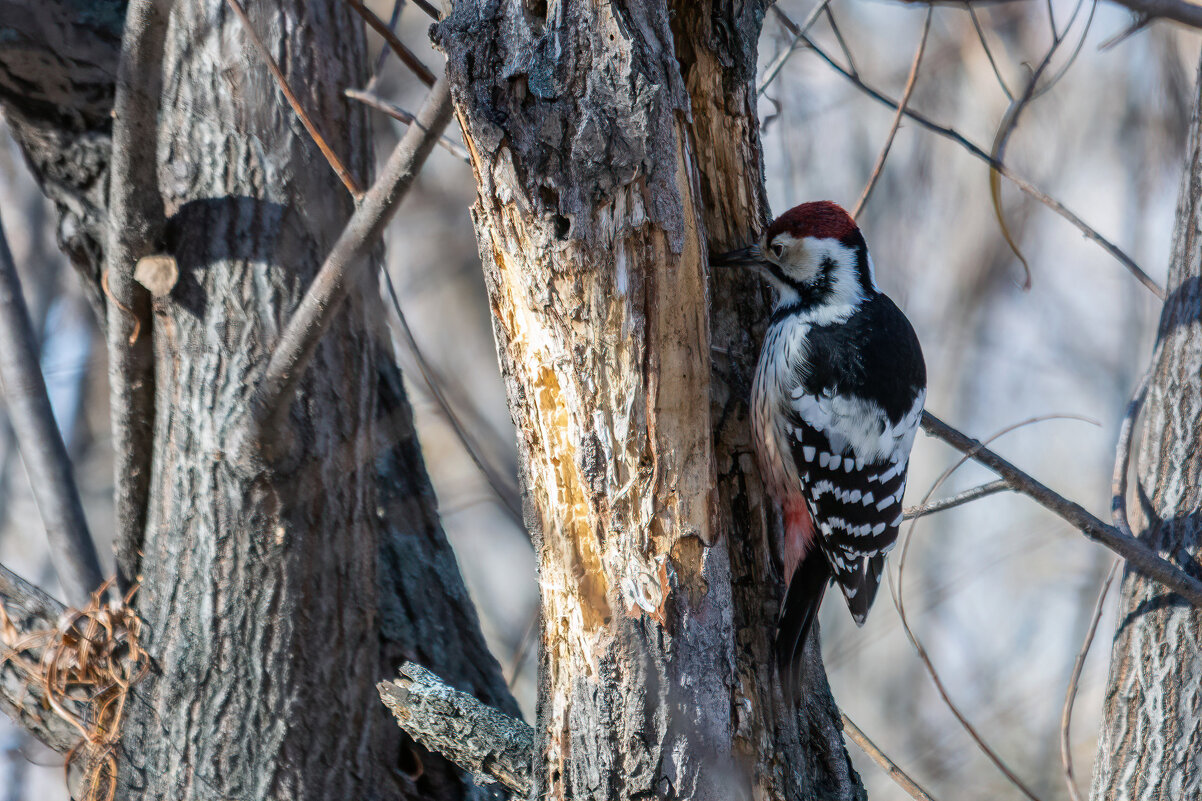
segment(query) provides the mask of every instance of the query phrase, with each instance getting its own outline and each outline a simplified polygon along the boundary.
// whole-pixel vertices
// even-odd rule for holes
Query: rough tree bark
[[[706,229],[717,246],[744,242],[767,218],[752,87],[763,3],[551,3],[459,2],[434,35],[448,54],[448,72],[480,189],[473,211],[512,415],[517,423],[528,524],[537,536],[542,597],[539,704],[535,732],[534,796],[567,799],[666,798],[856,798],[864,794],[843,745],[817,651],[809,653],[811,682],[801,716],[785,714],[772,676],[769,644],[781,587],[767,547],[770,513],[750,457],[744,402],[759,340],[750,332],[765,313],[760,293],[733,279],[721,281],[713,321],[722,387],[711,394],[711,322]]]
[[[511,714],[518,712],[486,647],[439,520],[401,381],[383,331],[373,264],[363,264],[362,285],[323,342],[292,409],[291,424],[306,457],[292,469],[246,475],[224,458],[245,412],[245,400],[279,331],[352,209],[349,199],[277,91],[222,0],[176,4],[170,28],[158,153],[160,182],[170,219],[167,247],[180,264],[180,281],[154,308],[157,386],[153,492],[141,555],[131,554],[143,577],[137,605],[145,619],[156,670],[135,692],[122,745],[122,798],[467,798],[481,794],[440,758],[401,742],[373,687],[406,659],[418,661]],[[105,238],[109,124],[125,3],[0,1],[0,99],[33,171],[59,209],[61,239],[103,314],[99,267]],[[370,144],[363,109],[348,107],[341,91],[365,78],[362,27],[340,0],[254,4],[254,23],[316,120],[363,181],[370,177]]]
[[[1202,797],[1202,692],[1202,611],[1128,568],[1124,576],[1092,791],[1094,801]],[[1161,317],[1144,414],[1137,466],[1137,489],[1131,513],[1132,528],[1162,554],[1195,577],[1202,577],[1202,115],[1202,66],[1200,62],[1184,177],[1181,187],[1166,302]]]

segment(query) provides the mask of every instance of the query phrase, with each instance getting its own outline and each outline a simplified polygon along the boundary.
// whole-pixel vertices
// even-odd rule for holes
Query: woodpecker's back
[[[778,297],[756,370],[751,403],[753,433],[761,471],[772,496],[781,505],[783,537],[780,551],[788,588],[778,621],[776,652],[783,679],[795,685],[801,652],[828,583],[836,580],[857,623],[863,624],[883,576],[885,556],[897,538],[910,451],[925,399],[925,366],[915,331],[900,310],[876,286],[864,239],[847,213],[831,202],[801,204],[773,222],[758,245],[714,260],[716,264],[743,264],[754,267],[777,289]]]

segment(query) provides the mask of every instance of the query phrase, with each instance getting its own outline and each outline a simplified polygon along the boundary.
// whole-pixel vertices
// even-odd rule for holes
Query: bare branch
[[[913,109],[905,108],[905,115],[927,129],[958,144],[978,159],[993,167],[1027,194],[1051,209],[1072,224],[1088,238],[1093,240],[1129,270],[1141,283],[1161,300],[1165,298],[1165,291],[1154,281],[1123,251],[1078,217],[1061,203],[1037,188],[1006,165],[995,160],[983,149],[952,128],[941,125]],[[811,48],[820,58],[871,98],[892,108],[897,108],[900,104],[846,70],[793,23],[785,26],[791,30],[798,30],[797,38]],[[783,20],[786,16],[774,5],[773,9]]]
[[[444,391],[440,381],[418,344],[402,308],[390,273],[385,268],[384,273],[386,287],[406,346],[413,356],[426,387],[441,409],[448,422],[467,453],[486,480],[514,524],[525,531],[525,526],[521,511],[521,500],[517,489],[509,485],[484,455],[479,443],[462,420]]]
[[[1053,35],[1052,43],[1039,64],[1030,76],[1022,95],[1012,100],[996,133],[990,155],[993,162],[1004,163],[1005,151],[1010,137],[1016,129],[1022,112],[1037,95],[1040,79],[1065,39],[1057,33],[1054,15],[1049,1],[1048,12]],[[991,167],[989,180],[991,200],[996,219],[1004,239],[1011,251],[1022,265],[1024,274],[1023,289],[1030,289],[1032,280],[1030,265],[1012,235],[1002,208],[1000,174],[997,169]],[[1078,0],[1066,27],[1065,34],[1075,21],[1084,0]],[[1039,93],[1048,89],[1058,80],[1059,75],[1047,84]],[[1088,33],[1088,22],[1084,28]]]
[[[398,57],[427,87],[432,87],[437,78],[399,38],[391,28],[359,0],[345,0],[345,2],[363,18],[365,22],[383,38],[388,46]]]
[[[1082,801],[1075,781],[1072,761],[1070,733],[1072,714],[1078,686],[1084,663],[1096,634],[1103,610],[1105,600],[1122,560],[1117,558],[1113,562],[1099,592],[1091,617],[1091,621],[1084,641],[1074,663],[1062,710],[1060,748],[1065,781],[1072,801]]]
[[[92,592],[104,583],[96,549],[89,531],[67,451],[56,423],[39,362],[37,340],[22,293],[19,277],[0,222],[0,382],[3,386],[14,433],[24,461],[33,493],[49,539],[51,556],[66,596],[77,605],[85,603]]]
[[[1183,0],[1113,0],[1111,1],[1126,7],[1141,16],[1149,19],[1160,18],[1175,21],[1196,28],[1202,28],[1202,6]]]
[[[256,52],[265,63],[287,101],[321,152],[352,196],[358,200],[363,195],[363,191],[339,156],[331,148],[289,85],[281,69],[255,30],[246,12],[238,0],[226,0],[229,6],[239,18]]]
[[[859,75],[858,70],[855,65],[852,53],[844,38],[833,13],[830,3],[823,3],[822,8],[830,27],[843,54],[847,61],[849,69],[853,75]]]
[[[253,395],[251,408],[253,436],[258,445],[271,448],[299,381],[319,340],[328,327],[350,288],[349,273],[379,239],[452,116],[452,104],[447,81],[444,77],[435,84],[417,117],[387,161],[380,176],[361,200],[282,334],[273,352],[263,378]]]
[[[0,564],[0,644],[0,709],[16,723],[55,751],[66,753],[80,741],[79,732],[66,720],[50,712],[42,689],[29,678],[38,665],[26,661],[31,655],[14,653],[14,647],[23,639],[35,633],[54,629],[65,611],[65,606]]]
[[[1010,489],[1010,485],[1004,480],[996,480],[996,481],[975,487],[945,499],[906,509],[903,517],[908,520],[917,518],[959,506],[1002,491]]]
[[[981,751],[1007,779],[1010,783],[1031,801],[1041,801],[1038,797],[985,739],[952,698],[923,643],[911,626],[906,612],[903,586],[906,562],[917,522],[912,521],[903,536],[897,563],[897,580],[895,585],[890,574],[889,578],[890,592],[904,632],[945,705]],[[920,505],[925,505],[937,489],[961,466],[972,458],[977,450],[983,449],[984,445],[978,443],[977,448],[967,452],[938,477],[927,492]],[[986,442],[990,442],[1016,428],[1048,418],[1033,418],[1007,427],[992,435]]]
[[[1176,592],[1195,606],[1202,607],[1202,583],[1163,558],[1141,541],[1126,535],[1116,527],[1108,525],[1076,503],[1066,499],[971,438],[941,421],[928,412],[923,412],[922,427],[928,434],[942,440],[997,473],[1016,491],[1026,495],[1068,522],[1092,540],[1110,549],[1128,561],[1132,567]]]
[[[757,95],[762,95],[770,84],[776,78],[791,55],[804,43],[809,40],[804,37],[806,33],[832,0],[822,0],[811,10],[800,27],[795,23],[774,4],[772,8],[783,25],[793,37],[788,46],[781,51],[765,70],[765,74],[757,89]]]
[[[870,740],[845,713],[841,716],[845,732],[849,739],[853,742],[880,767],[885,770],[891,779],[908,794],[917,801],[934,801],[931,796]]]
[[[889,132],[868,180],[851,214],[852,219],[858,219],[880,175],[888,156],[906,107],[916,84],[919,69],[925,50],[934,10],[932,6],[928,8],[919,44],[914,56],[900,102],[891,124]]]
[[[427,0],[412,0],[413,3],[434,20],[441,20],[441,13]]]
[[[162,239],[165,222],[154,157],[162,81],[162,57],[170,0],[133,0],[128,7],[114,101],[110,175],[108,237],[102,283],[107,297],[107,337],[114,464],[116,532],[115,545],[119,577],[125,587],[135,581],[149,494],[154,413],[154,363],[150,319],[151,295],[133,278],[137,261],[155,251]]]
[[[343,93],[348,97],[385,113],[397,120],[407,125],[413,124],[416,119],[414,115],[399,106],[368,92],[352,89],[346,89]],[[438,144],[457,158],[470,165],[470,155],[467,150],[449,137],[444,135],[438,138]]]
[[[429,671],[409,661],[400,666],[400,679],[394,682],[381,682],[377,686],[382,699],[395,716],[399,726],[424,747],[445,757],[480,778],[500,784],[524,798],[530,792],[534,739],[533,729],[525,723],[483,704],[470,694],[455,690]]]
[[[1010,101],[1014,101],[1014,96],[1007,85],[985,36],[974,6],[966,1],[966,7],[980,42],[996,78],[1003,92]]]

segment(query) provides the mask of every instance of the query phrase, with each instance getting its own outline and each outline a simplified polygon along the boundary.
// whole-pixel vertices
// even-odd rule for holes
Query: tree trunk
[[[1202,797],[1202,693],[1202,612],[1156,583],[1130,570],[1124,575],[1092,792],[1095,801],[1146,798],[1185,799]],[[1162,313],[1144,415],[1137,467],[1137,491],[1131,514],[1133,529],[1166,557],[1196,577],[1202,577],[1202,315],[1202,75],[1201,63],[1184,174],[1179,200],[1167,299]]]
[[[664,798],[855,798],[863,793],[848,760],[818,654],[812,653],[802,716],[785,715],[770,665],[769,646],[781,589],[768,542],[770,513],[750,455],[745,403],[759,340],[748,332],[765,316],[760,294],[745,282],[723,279],[711,322],[706,229],[718,245],[742,243],[767,219],[752,88],[762,4],[612,4],[463,2],[436,28],[480,189],[473,211],[512,415],[518,428],[528,523],[538,538],[542,617],[534,796],[569,799]],[[720,354],[718,389],[711,394],[711,324]]]
[[[290,415],[291,429],[304,458],[287,469],[247,475],[226,459],[246,410],[246,399],[281,328],[352,210],[351,201],[285,103],[224,1],[177,3],[169,34],[158,153],[160,181],[170,220],[167,249],[179,261],[180,281],[155,307],[157,412],[151,509],[140,561],[142,587],[136,599],[155,664],[129,708],[120,757],[123,798],[467,798],[482,794],[453,767],[401,738],[373,688],[404,660],[417,661],[510,714],[518,713],[484,641],[438,517],[401,381],[385,335],[373,264],[362,265],[362,282],[321,344]],[[0,97],[34,173],[61,211],[60,234],[101,310],[100,272],[107,196],[108,122],[125,3],[0,1],[0,28],[19,26],[21,48],[0,50]],[[370,176],[370,141],[362,108],[350,108],[340,93],[365,78],[362,27],[340,0],[251,4],[253,21],[319,126],[364,183]]]

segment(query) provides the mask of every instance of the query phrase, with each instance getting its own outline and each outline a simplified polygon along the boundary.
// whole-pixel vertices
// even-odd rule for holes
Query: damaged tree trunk
[[[1128,568],[1123,581],[1092,791],[1094,801],[1139,798],[1197,798],[1202,796],[1202,694],[1202,611],[1157,583]],[[1137,490],[1131,513],[1132,529],[1164,556],[1194,577],[1202,577],[1202,283],[1202,66],[1200,62],[1184,177],[1181,185],[1166,300],[1161,317],[1144,414],[1137,468]]]
[[[767,219],[751,79],[764,4],[526,4],[510,2],[461,2],[436,29],[480,188],[473,211],[511,410],[518,429],[528,524],[537,535],[542,605],[539,705],[535,726],[534,797],[598,800],[649,796],[692,799],[783,798],[852,799],[864,795],[842,743],[839,721],[816,650],[811,653],[801,715],[785,714],[768,652],[781,589],[768,542],[772,513],[754,469],[746,423],[746,397],[759,342],[750,332],[766,316],[760,292],[732,277],[717,284],[720,300],[711,304],[706,230],[715,246],[743,244]],[[711,340],[722,357],[711,386]]]

